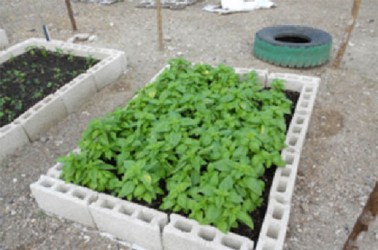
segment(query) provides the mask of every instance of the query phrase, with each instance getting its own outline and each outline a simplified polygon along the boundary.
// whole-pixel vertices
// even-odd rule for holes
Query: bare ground
[[[295,70],[276,67],[257,60],[250,53],[255,31],[263,27],[278,24],[299,24],[317,27],[330,32],[334,39],[334,55],[343,36],[343,32],[350,18],[351,0],[320,1],[276,0],[277,8],[246,13],[221,16],[201,11],[203,5],[218,1],[203,1],[182,11],[164,10],[163,15],[165,42],[165,52],[157,52],[155,10],[137,9],[133,7],[137,1],[127,1],[108,6],[101,6],[93,4],[74,3],[73,7],[80,32],[95,34],[98,38],[91,46],[115,48],[126,52],[129,62],[129,72],[115,83],[98,93],[76,113],[71,115],[42,135],[41,139],[22,148],[1,163],[0,186],[0,249],[128,249],[127,247],[101,236],[98,232],[83,228],[78,224],[44,214],[37,206],[30,193],[29,185],[54,164],[56,158],[75,148],[82,132],[90,119],[100,116],[127,102],[134,92],[145,84],[171,57],[182,56],[194,62],[221,63],[239,67],[253,67],[278,72],[290,72],[321,77],[322,81],[306,142],[302,154],[293,201],[285,249],[340,249],[352,227],[378,177],[378,79],[378,47],[378,21],[376,15],[378,7],[374,0],[363,1],[357,25],[340,69],[333,69],[330,64],[309,70]],[[10,43],[14,44],[30,37],[41,37],[40,26],[42,22],[47,24],[53,38],[66,40],[73,35],[63,1],[22,0],[0,0],[0,26],[8,32]],[[362,249],[377,249],[378,243],[377,220],[361,243]]]

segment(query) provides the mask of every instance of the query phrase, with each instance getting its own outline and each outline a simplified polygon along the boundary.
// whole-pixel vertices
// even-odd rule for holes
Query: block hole
[[[174,227],[181,231],[186,233],[190,233],[192,229],[192,226],[191,225],[181,221],[177,221],[174,225]]]
[[[304,94],[303,97],[305,100],[310,100],[311,96],[310,94]]]
[[[294,158],[294,156],[286,154],[285,157],[285,162],[290,165],[293,164]]]
[[[286,181],[282,181],[282,180],[278,183],[277,190],[279,192],[280,192],[284,193],[286,190],[287,186],[287,182]]]
[[[35,111],[39,110],[42,106],[42,104],[39,104],[35,106],[34,109]]]
[[[91,204],[97,200],[97,196],[91,195],[88,200],[89,204]]]
[[[299,134],[301,132],[302,128],[297,126],[296,125],[293,129],[293,133]]]
[[[213,230],[201,228],[199,231],[198,236],[203,239],[207,241],[213,241],[216,235],[216,232]]]
[[[101,204],[100,206],[103,208],[112,210],[115,206],[116,205],[112,202],[107,200],[104,200]]]
[[[263,250],[275,250],[275,246],[271,244],[266,244],[263,246]]]
[[[24,119],[26,119],[30,117],[32,113],[30,112],[25,113],[22,117]]]
[[[305,101],[304,100],[301,104],[301,107],[306,108],[308,108],[309,104],[309,102]]]
[[[239,250],[241,247],[242,243],[238,240],[228,237],[224,237],[224,239],[223,237],[221,243],[227,247],[228,247],[235,250]]]
[[[285,177],[289,177],[291,173],[291,169],[287,167],[286,168],[282,168],[281,171],[281,176]]]
[[[280,228],[276,228],[279,226],[269,226],[267,233],[267,236],[270,238],[274,239],[278,239],[279,229]]]
[[[272,215],[274,219],[281,220],[283,217],[283,209],[278,207],[276,207],[273,209],[273,213]]]
[[[298,125],[302,125],[304,122],[304,118],[302,117],[297,117],[296,122]]]
[[[67,193],[70,189],[70,188],[64,185],[60,185],[56,187],[56,191],[60,192],[61,193]]]
[[[40,182],[40,185],[44,187],[49,188],[53,186],[55,184],[51,181],[47,180],[44,180]]]
[[[72,194],[73,196],[79,199],[84,200],[86,195],[84,195],[86,194],[78,190],[74,190],[74,192]]]
[[[66,86],[62,86],[60,89],[61,93],[62,92],[66,91],[68,87]]]
[[[291,137],[289,140],[288,144],[291,146],[295,146],[297,144],[298,138],[296,137]]]
[[[152,221],[153,217],[153,215],[152,214],[141,211],[138,215],[137,218],[145,222],[150,223]]]
[[[119,212],[125,215],[130,216],[134,213],[135,210],[131,208],[123,206],[122,205],[119,209]]]
[[[306,87],[305,90],[305,92],[312,92],[313,90],[313,88],[311,87]]]

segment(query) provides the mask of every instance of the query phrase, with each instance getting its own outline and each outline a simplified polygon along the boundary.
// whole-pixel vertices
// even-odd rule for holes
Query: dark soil
[[[262,196],[263,200],[261,206],[251,213],[250,214],[254,224],[254,229],[252,230],[246,225],[239,223],[238,227],[231,230],[233,232],[239,235],[245,236],[255,242],[257,242],[260,232],[265,216],[268,204],[269,195],[272,183],[276,168],[276,166],[272,166],[266,170],[265,174],[261,178],[265,184],[265,189]],[[159,207],[162,203],[163,199],[165,196],[164,194],[159,196],[149,204],[146,202],[133,199],[132,202],[133,202],[152,208],[159,210]],[[291,114],[293,114],[299,98],[299,93],[291,91],[285,91],[286,96],[293,102]],[[288,130],[293,115],[285,115],[286,125]],[[167,191],[164,183],[160,183],[160,189],[161,187],[165,194]],[[182,213],[177,213],[186,217],[189,215]],[[173,211],[163,211],[169,214]]]
[[[12,122],[16,118],[46,96],[54,92],[67,83],[91,67],[99,61],[88,56],[87,58],[79,57],[68,54],[62,54],[62,50],[57,49],[54,53],[43,48],[29,47],[25,53],[11,59],[0,65],[0,127]]]

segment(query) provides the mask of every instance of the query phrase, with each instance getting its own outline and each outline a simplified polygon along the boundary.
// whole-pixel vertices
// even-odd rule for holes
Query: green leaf
[[[221,181],[220,186],[219,186],[221,190],[227,191],[231,189],[233,186],[234,182],[232,178],[232,176],[228,175],[226,178]]]
[[[242,197],[235,192],[231,192],[229,198],[229,200],[233,203],[239,204],[240,203],[243,201]]]
[[[205,211],[205,219],[209,221],[210,222],[215,222],[221,214],[221,209],[220,209],[213,205],[210,205]]]
[[[237,216],[238,220],[239,220],[245,224],[252,229],[254,228],[254,225],[251,218],[246,212],[240,211]]]
[[[134,183],[130,182],[128,182],[122,186],[121,191],[120,191],[118,196],[121,197],[125,197],[130,194],[134,191],[135,187]]]
[[[260,180],[254,178],[248,177],[249,178],[245,178],[244,181],[247,187],[253,192],[259,196],[263,194],[262,193],[264,189],[264,182],[263,182]]]
[[[142,195],[145,191],[146,190],[144,186],[140,185],[136,187],[133,193],[136,197],[141,197]]]
[[[168,139],[168,143],[171,145],[169,146],[176,147],[178,145],[182,137],[180,133],[173,133],[169,134]]]
[[[177,203],[177,204],[181,206],[183,209],[187,209],[187,198],[185,194],[181,194],[178,196]]]
[[[216,172],[214,172],[209,182],[211,185],[216,187],[217,185],[218,187],[219,182],[218,173]]]
[[[227,223],[226,221],[220,220],[215,223],[215,224],[219,230],[223,232],[223,233],[227,233],[230,227]]]

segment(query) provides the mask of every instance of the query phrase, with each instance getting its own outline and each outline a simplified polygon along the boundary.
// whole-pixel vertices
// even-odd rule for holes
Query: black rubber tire
[[[306,68],[321,65],[329,60],[332,47],[332,38],[330,34],[321,30],[304,26],[282,25],[263,28],[256,33],[253,49],[253,54],[258,58],[264,61],[277,65],[287,67]]]

